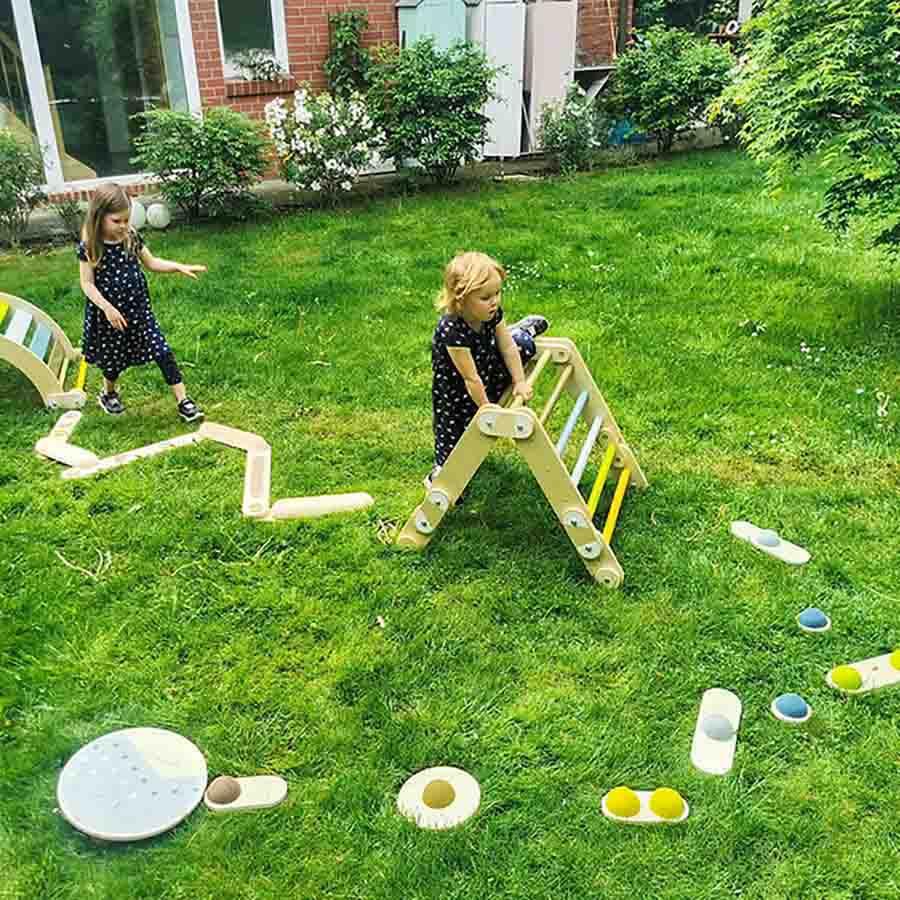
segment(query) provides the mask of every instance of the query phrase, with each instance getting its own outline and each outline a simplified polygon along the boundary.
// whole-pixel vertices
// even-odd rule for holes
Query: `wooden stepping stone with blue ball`
[[[711,775],[726,775],[731,769],[733,764],[742,709],[741,701],[733,692],[718,688],[711,688],[704,693],[698,714],[691,752],[691,761],[697,769]]]
[[[806,722],[812,717],[812,709],[806,701],[797,693],[785,693],[776,698],[771,705],[771,712],[779,720],[792,725],[798,725]]]
[[[809,561],[810,555],[808,551],[801,547],[783,539],[776,531],[769,529],[762,529],[747,521],[732,521],[731,531],[734,536],[748,543],[757,549],[773,557],[791,565],[802,565]]]
[[[861,694],[883,688],[900,685],[900,647],[891,653],[846,665],[837,666],[828,673],[826,680],[829,686],[846,694]]]
[[[821,610],[815,607],[808,607],[798,615],[797,620],[799,626],[804,632],[811,633],[820,633],[829,631],[832,626],[830,618]]]
[[[659,788],[651,792],[643,790],[637,791],[625,786],[620,786],[610,791],[602,798],[601,807],[604,816],[612,821],[622,824],[642,825],[665,824],[678,824],[686,820],[690,812],[688,803],[678,792],[670,788]]]

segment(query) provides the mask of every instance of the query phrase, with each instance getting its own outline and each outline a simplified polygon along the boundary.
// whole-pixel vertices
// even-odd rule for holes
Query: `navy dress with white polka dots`
[[[489,402],[496,403],[511,382],[511,377],[497,344],[496,329],[503,318],[503,311],[501,307],[490,321],[483,323],[480,331],[475,331],[461,316],[445,315],[439,320],[432,339],[432,397],[435,450],[435,465],[443,465],[474,416],[478,408],[466,389],[465,382],[450,357],[447,348],[465,348],[469,350],[484,385]],[[511,327],[510,333],[519,350],[524,365],[535,355],[536,349],[531,334]]]
[[[103,297],[123,314],[128,326],[124,331],[118,331],[111,326],[102,311],[88,300],[85,309],[82,348],[86,361],[97,366],[108,376],[116,376],[129,367],[160,361],[172,352],[152,311],[147,281],[139,258],[144,242],[137,232],[132,231],[134,254],[127,253],[124,242],[112,243],[104,242],[104,251],[100,262],[94,271],[94,282]],[[77,254],[80,261],[88,262],[86,245],[83,241],[78,243]]]

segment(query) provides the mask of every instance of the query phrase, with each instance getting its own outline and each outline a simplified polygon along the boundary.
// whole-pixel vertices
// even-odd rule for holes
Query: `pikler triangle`
[[[589,573],[601,584],[610,588],[620,587],[625,574],[610,545],[628,487],[645,488],[648,484],[635,456],[624,439],[608,405],[574,343],[569,339],[540,337],[535,340],[537,351],[527,370],[527,382],[533,389],[547,370],[555,371],[556,381],[539,414],[518,398],[510,401],[510,391],[498,403],[481,406],[436,477],[419,506],[413,512],[396,540],[400,546],[423,549],[493,447],[503,438],[511,439],[525,460]],[[554,442],[548,431],[553,412],[565,394],[574,401],[559,438]],[[571,472],[567,468],[563,456],[580,419],[587,423],[587,433]],[[588,494],[582,494],[579,486],[595,448],[602,441],[605,445],[599,467]],[[615,485],[602,530],[594,526],[594,519],[610,472],[614,474]]]

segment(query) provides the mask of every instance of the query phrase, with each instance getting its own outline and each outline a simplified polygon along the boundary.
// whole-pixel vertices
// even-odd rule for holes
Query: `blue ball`
[[[825,628],[828,624],[828,618],[824,612],[814,606],[803,610],[798,617],[799,623],[805,627],[814,629]]]
[[[804,719],[808,713],[809,709],[808,705],[802,697],[794,693],[787,693],[778,697],[775,702],[775,706],[779,713],[788,718],[795,719]]]

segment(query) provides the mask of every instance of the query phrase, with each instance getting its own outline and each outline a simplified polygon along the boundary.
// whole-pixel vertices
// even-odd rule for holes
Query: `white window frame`
[[[110,182],[131,185],[145,183],[146,175],[137,173],[67,181],[64,175],[55,132],[30,0],[11,0],[18,41],[25,71],[27,89],[38,142],[43,152],[45,179],[43,190],[47,193],[64,193],[70,191],[89,190]],[[202,107],[188,0],[175,0],[175,4],[183,69],[190,113],[202,116]]]
[[[17,31],[17,38],[23,61],[30,104],[38,143],[43,153],[45,176],[48,180],[44,190],[57,192],[64,189],[65,183],[50,107],[30,0],[12,0],[13,15]]]
[[[273,31],[274,55],[285,71],[289,71],[286,24],[284,5],[284,0],[269,0]],[[227,79],[240,79],[241,75],[238,69],[226,61],[219,2],[215,0],[216,19],[217,25],[219,44],[224,76]]]

